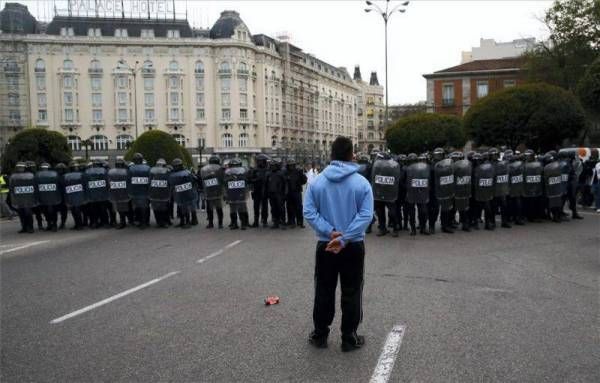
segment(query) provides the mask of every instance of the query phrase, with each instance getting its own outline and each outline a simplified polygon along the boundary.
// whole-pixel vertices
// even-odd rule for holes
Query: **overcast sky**
[[[461,52],[479,44],[479,38],[492,38],[498,41],[510,41],[514,39],[527,37],[546,38],[547,32],[538,19],[550,5],[552,1],[487,1],[431,1],[411,1],[404,14],[394,14],[389,23],[389,95],[391,104],[419,102],[426,99],[426,85],[422,75],[461,63]],[[237,10],[252,33],[262,33],[274,36],[285,31],[291,36],[292,43],[335,66],[345,66],[351,74],[355,65],[360,65],[363,78],[368,80],[371,71],[377,71],[380,83],[384,85],[384,30],[382,17],[376,14],[364,12],[365,1],[221,1],[176,0],[176,11],[184,16],[187,7],[189,22],[196,27],[210,27],[217,19],[223,9]],[[51,15],[54,2],[20,1],[26,4],[34,15],[42,17]],[[67,1],[56,0],[59,7]],[[386,1],[373,1],[384,6]],[[0,0],[2,7],[6,1]]]

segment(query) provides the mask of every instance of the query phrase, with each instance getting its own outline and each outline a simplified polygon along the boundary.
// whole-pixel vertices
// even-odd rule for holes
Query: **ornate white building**
[[[329,144],[340,134],[355,140],[371,138],[369,131],[359,131],[359,126],[368,127],[370,122],[365,117],[373,107],[368,105],[375,91],[374,103],[381,105],[382,87],[353,80],[345,68],[332,66],[289,43],[260,34],[253,36],[236,11],[224,11],[210,30],[191,29],[186,20],[145,19],[55,16],[49,24],[41,27],[22,5],[8,3],[0,15],[2,67],[0,71],[0,136],[4,145],[11,135],[29,125],[63,132],[75,154],[81,155],[87,139],[93,156],[107,156],[121,154],[137,136],[150,129],[160,129],[168,132],[194,155],[216,153],[246,156],[253,153],[262,152],[306,158],[327,156]]]

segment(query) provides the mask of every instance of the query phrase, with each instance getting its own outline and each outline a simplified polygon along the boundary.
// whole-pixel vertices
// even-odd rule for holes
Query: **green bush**
[[[448,148],[462,148],[466,141],[462,125],[461,119],[455,116],[439,114],[418,113],[401,118],[395,122],[393,126],[386,131],[386,139],[388,146],[393,153],[408,153],[412,152],[419,153],[439,147]]]
[[[2,157],[1,163],[3,172],[10,173],[18,161],[33,161],[39,164],[43,162],[47,162],[54,165],[60,162],[67,164],[71,159],[71,151],[68,145],[66,137],[59,132],[44,130],[46,129],[29,128],[18,133],[11,138]]]
[[[141,153],[144,157],[149,165],[153,166],[159,158],[164,158],[169,165],[173,159],[178,158],[182,159],[186,167],[191,167],[193,164],[191,156],[187,150],[176,142],[172,136],[165,132],[158,130],[152,130],[144,133],[137,138],[124,156],[125,160],[130,161],[135,153]]]
[[[562,144],[563,140],[577,137],[578,133],[585,127],[585,118],[583,109],[579,102],[572,93],[556,86],[539,83],[524,85],[499,91],[480,100],[469,109],[464,118],[464,124],[466,132],[474,141],[476,145],[488,145],[493,146],[506,145],[513,148],[523,144],[532,149],[544,151],[554,149]]]

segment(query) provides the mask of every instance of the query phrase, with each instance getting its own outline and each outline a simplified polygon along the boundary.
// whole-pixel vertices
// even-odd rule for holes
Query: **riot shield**
[[[475,194],[474,196],[476,201],[480,202],[484,202],[492,200],[494,196],[494,165],[488,162],[486,162],[479,165],[475,168],[474,177]]]
[[[170,173],[169,182],[171,188],[174,201],[181,206],[193,206],[194,201],[198,198],[197,189],[194,185],[194,178],[188,170],[182,168],[182,170]]]
[[[226,190],[227,194],[226,198],[229,203],[237,203],[246,201],[247,193],[247,172],[246,168],[242,167],[234,167],[226,170],[224,179],[225,179]]]
[[[102,167],[93,167],[85,170],[85,174],[87,182],[87,196],[89,202],[96,202],[107,201],[109,198],[109,192],[107,180],[107,174],[106,170]]]
[[[153,167],[150,171],[150,176],[149,199],[152,202],[167,202],[170,200],[169,177],[169,170],[165,167]]]
[[[201,168],[201,183],[203,181],[204,193],[206,200],[214,200],[222,198],[223,194],[223,170],[221,166],[217,164],[208,164]]]
[[[469,206],[469,202],[472,192],[472,184],[471,180],[472,174],[472,166],[469,160],[465,159],[454,162],[453,166],[454,170],[455,192],[455,208],[459,211],[463,211],[467,210]]]
[[[418,162],[408,166],[406,173],[406,202],[413,204],[425,204],[429,202],[430,186],[429,184],[430,180],[430,166],[424,162]]]
[[[14,208],[32,208],[37,206],[37,194],[35,188],[35,178],[33,174],[28,172],[13,173],[9,179],[9,188],[11,195],[11,203]]]
[[[549,208],[559,207],[562,206],[562,176],[560,163],[558,161],[554,161],[547,164],[544,168],[543,174],[544,182],[544,187],[545,195],[548,200],[548,204]]]
[[[523,196],[524,186],[524,181],[523,177],[524,169],[524,165],[522,161],[514,161],[509,164],[509,196],[515,198]]]
[[[145,164],[135,164],[130,166],[128,172],[128,192],[131,199],[135,201],[144,201],[148,199],[149,188],[150,182],[150,167]]]
[[[494,194],[495,197],[506,197],[509,193],[510,185],[509,180],[509,176],[508,163],[505,161],[496,161],[494,164],[495,179]]]
[[[83,205],[87,202],[87,198],[86,194],[87,184],[85,181],[85,177],[83,173],[78,171],[76,172],[70,172],[65,174],[63,178],[64,190],[65,201],[68,207],[77,207]]]
[[[60,178],[57,172],[53,170],[42,170],[36,173],[36,186],[38,193],[38,201],[41,206],[52,206],[60,204],[62,201],[62,193],[60,189]]]
[[[377,159],[373,165],[372,174],[372,181],[374,200],[386,202],[395,202],[398,196],[398,189],[400,174],[400,165],[394,159]]]
[[[128,172],[126,168],[113,168],[108,171],[109,191],[109,198],[112,203],[128,203],[130,199],[128,192],[127,186],[128,176]]]
[[[540,162],[536,161],[525,163],[523,176],[524,180],[524,186],[523,197],[537,197],[542,195],[542,178],[543,168]]]
[[[445,159],[437,162],[434,166],[435,195],[440,204],[440,208],[445,211],[451,209],[453,205],[453,200],[455,195],[454,172],[453,164],[451,159]]]

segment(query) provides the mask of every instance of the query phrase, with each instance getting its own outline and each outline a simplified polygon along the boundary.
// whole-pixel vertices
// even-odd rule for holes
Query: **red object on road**
[[[270,305],[278,304],[280,300],[278,296],[268,296],[265,300],[265,305],[269,306]]]

